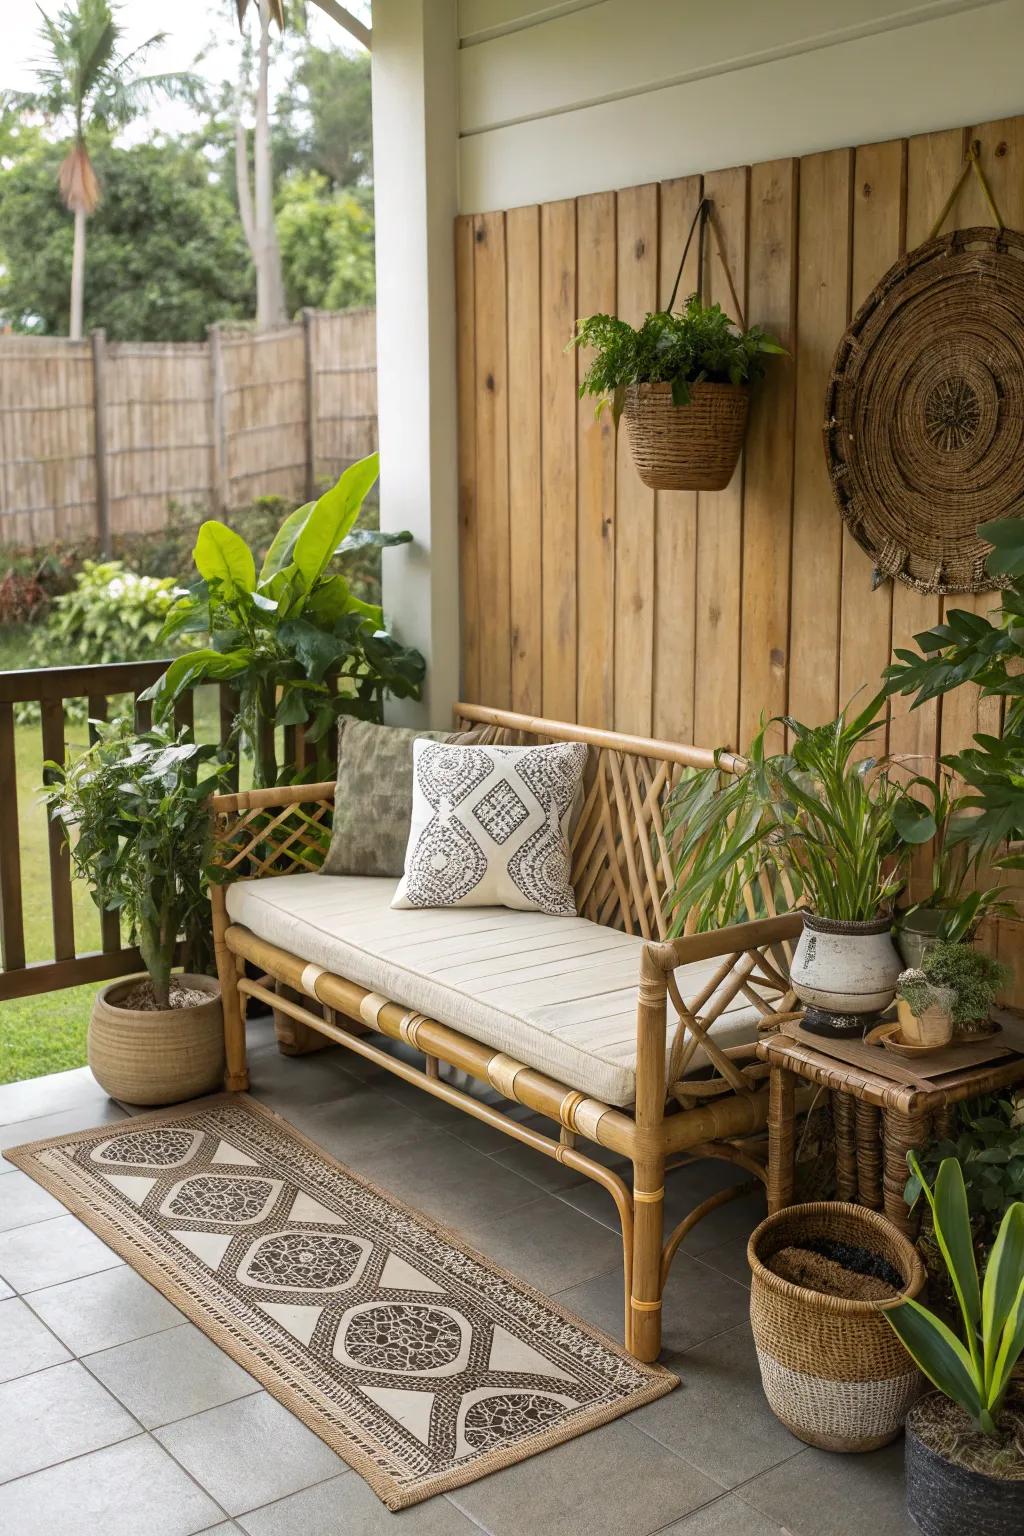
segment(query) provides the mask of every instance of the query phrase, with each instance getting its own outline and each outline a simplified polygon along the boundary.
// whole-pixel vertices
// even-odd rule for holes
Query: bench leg
[[[244,1008],[237,987],[243,963],[228,950],[224,936],[228,925],[223,888],[215,885],[211,889],[214,945],[218,977],[221,989],[226,1066],[225,1087],[230,1092],[245,1092],[249,1086],[247,1063]]]
[[[656,1361],[661,1347],[662,1313],[662,1259],[665,1157],[637,1160],[634,1166],[633,1194],[634,1206],[634,1222],[632,1276],[630,1303],[630,1335],[626,1345],[639,1360],[646,1362]]]

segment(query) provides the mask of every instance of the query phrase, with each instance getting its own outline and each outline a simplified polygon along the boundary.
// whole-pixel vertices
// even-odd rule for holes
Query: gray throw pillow
[[[332,839],[321,874],[401,877],[411,821],[413,789],[413,743],[417,738],[448,743],[462,739],[449,732],[424,731],[341,717],[338,728],[338,764]]]

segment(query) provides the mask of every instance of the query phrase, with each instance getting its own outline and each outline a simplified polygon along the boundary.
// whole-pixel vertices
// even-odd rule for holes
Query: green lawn
[[[86,1031],[96,985],[89,985],[0,1003],[0,1084],[82,1066],[86,1061]],[[39,801],[42,755],[39,724],[22,724],[16,730],[17,785],[21,848],[22,886],[27,960],[31,963],[53,958],[46,813]],[[99,916],[86,885],[76,880],[73,885],[76,950],[81,953],[100,948]],[[215,740],[217,699],[212,689],[197,693],[197,730],[202,740]],[[17,664],[17,645],[8,632],[0,648],[0,670]],[[66,732],[69,749],[81,748],[88,738],[85,722],[69,724]]]

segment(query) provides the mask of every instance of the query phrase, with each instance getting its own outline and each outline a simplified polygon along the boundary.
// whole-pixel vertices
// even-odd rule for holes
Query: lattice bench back
[[[573,836],[573,882],[581,915],[600,924],[659,940],[668,934],[663,900],[672,883],[672,863],[664,833],[665,803],[683,770],[713,766],[713,753],[707,749],[630,736],[461,703],[454,709],[457,726],[477,729],[481,742],[520,745],[566,740],[586,742],[591,748],[583,808]],[[213,878],[224,881],[314,870],[321,866],[329,843],[335,785],[321,784],[252,791],[214,797],[215,835]],[[720,766],[736,767],[735,760],[725,757]]]

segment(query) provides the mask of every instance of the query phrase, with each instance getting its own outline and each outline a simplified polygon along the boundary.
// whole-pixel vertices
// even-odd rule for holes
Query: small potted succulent
[[[948,989],[952,994],[951,1017],[954,1035],[982,1034],[988,1030],[992,1008],[1011,975],[1010,968],[971,944],[938,941],[925,951],[920,967],[930,987]]]
[[[76,872],[90,883],[97,907],[122,915],[147,971],[108,984],[97,995],[89,1025],[88,1056],[93,1075],[111,1097],[128,1103],[154,1105],[180,1102],[217,1089],[223,1076],[223,1039],[219,984],[211,974],[209,909],[204,879],[210,823],[205,801],[222,783],[229,767],[214,761],[218,748],[198,745],[170,725],[137,734],[128,719],[94,724],[98,739],[84,752],[64,765],[48,762],[45,794],[52,818],[63,826]],[[185,973],[174,972],[180,941],[184,941]]]
[[[922,968],[908,968],[900,974],[897,984],[897,1008],[901,1037],[904,1043],[931,1048],[937,1048],[947,1045],[953,1037],[952,1012],[956,995],[951,987],[931,983]]]
[[[618,317],[600,313],[578,321],[572,344],[595,349],[579,387],[579,394],[600,396],[599,412],[610,400],[616,424],[624,413],[637,472],[645,484],[654,489],[723,489],[732,478],[745,436],[751,383],[763,375],[766,357],[786,350],[760,327],[740,328],[717,304],[705,305],[698,294],[692,294],[679,313],[661,311],[647,314],[638,329]]]
[[[907,1415],[905,1451],[908,1512],[926,1536],[1018,1536],[1024,1528],[1024,1385],[1015,1369],[1024,1349],[1024,1203],[1015,1202],[1006,1208],[981,1281],[979,1277],[963,1172],[956,1158],[943,1159],[932,1191],[913,1153],[907,1159],[930,1204],[937,1246],[950,1279],[962,1325],[960,1336],[913,1297],[882,1313],[912,1358],[937,1390],[920,1398]]]

